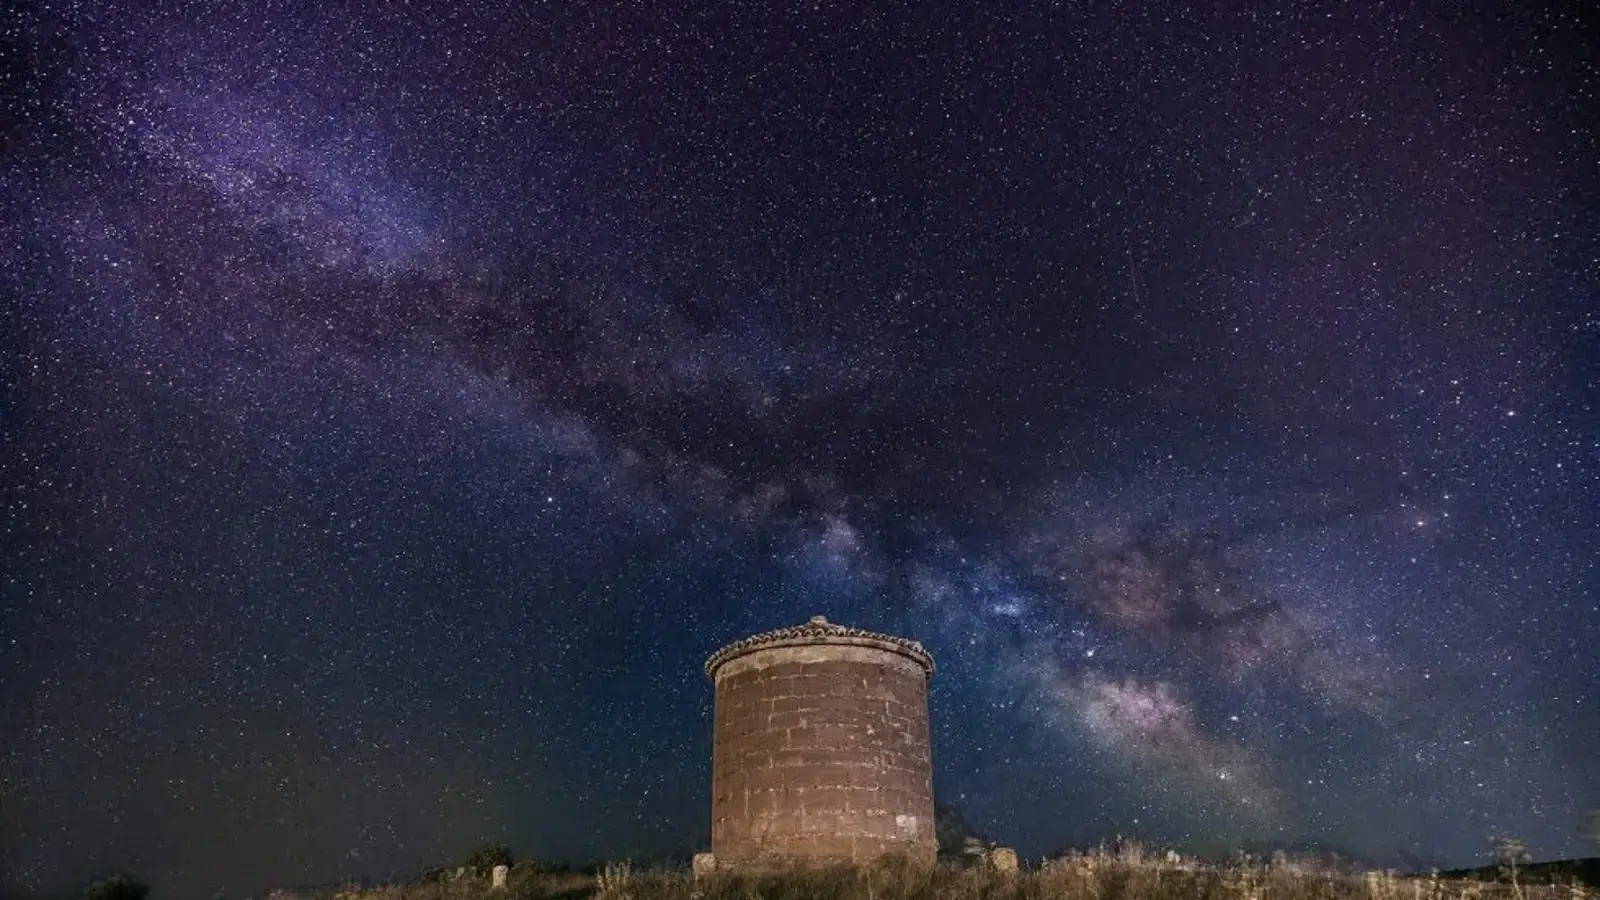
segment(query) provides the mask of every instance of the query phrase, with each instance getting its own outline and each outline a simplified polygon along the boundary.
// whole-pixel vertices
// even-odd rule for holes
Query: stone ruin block
[[[692,874],[697,881],[714,873],[717,868],[717,860],[714,854],[707,852],[703,852],[694,854],[692,862]]]

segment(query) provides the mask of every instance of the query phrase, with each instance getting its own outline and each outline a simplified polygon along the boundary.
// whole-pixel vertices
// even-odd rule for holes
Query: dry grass
[[[1521,885],[1430,877],[1399,877],[1381,873],[1347,874],[1311,871],[1296,866],[1256,864],[1247,860],[1226,866],[1210,866],[1130,854],[1089,853],[1011,875],[984,869],[926,869],[890,862],[863,867],[758,877],[723,872],[697,881],[684,871],[634,871],[625,864],[609,864],[598,876],[514,872],[506,891],[491,891],[484,879],[342,892],[335,900],[722,900],[1200,900],[1600,900],[1600,895],[1575,885]]]

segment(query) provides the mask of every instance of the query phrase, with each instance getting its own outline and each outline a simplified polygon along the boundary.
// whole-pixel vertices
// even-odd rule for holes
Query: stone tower
[[[760,634],[721,648],[704,666],[715,685],[712,796],[712,851],[721,867],[763,869],[864,862],[883,855],[900,854],[931,866],[936,856],[926,684],[933,671],[932,657],[915,641],[835,625],[818,615],[807,623]]]

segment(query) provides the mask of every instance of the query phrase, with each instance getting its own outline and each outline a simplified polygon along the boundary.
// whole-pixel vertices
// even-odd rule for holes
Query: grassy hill
[[[1053,861],[1027,871],[1007,873],[986,865],[928,870],[889,861],[871,866],[760,877],[721,872],[697,879],[682,870],[636,870],[624,864],[608,865],[595,874],[541,872],[523,864],[513,868],[506,890],[491,890],[487,878],[469,872],[459,877],[434,871],[430,880],[365,889],[347,888],[314,892],[276,892],[272,900],[632,900],[1038,900],[1478,900],[1600,900],[1591,879],[1587,888],[1572,881],[1573,877],[1593,878],[1598,859],[1528,865],[1520,888],[1498,881],[1495,870],[1473,870],[1429,876],[1392,876],[1381,873],[1344,873],[1280,864],[1245,862],[1217,865],[1138,854],[1092,852]]]

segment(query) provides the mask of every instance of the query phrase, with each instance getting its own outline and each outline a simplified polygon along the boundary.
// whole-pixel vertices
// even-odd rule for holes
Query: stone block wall
[[[719,860],[748,869],[863,861],[899,853],[930,865],[936,856],[925,667],[901,653],[869,646],[823,645],[759,649],[724,663],[716,673],[713,776],[712,851]]]

